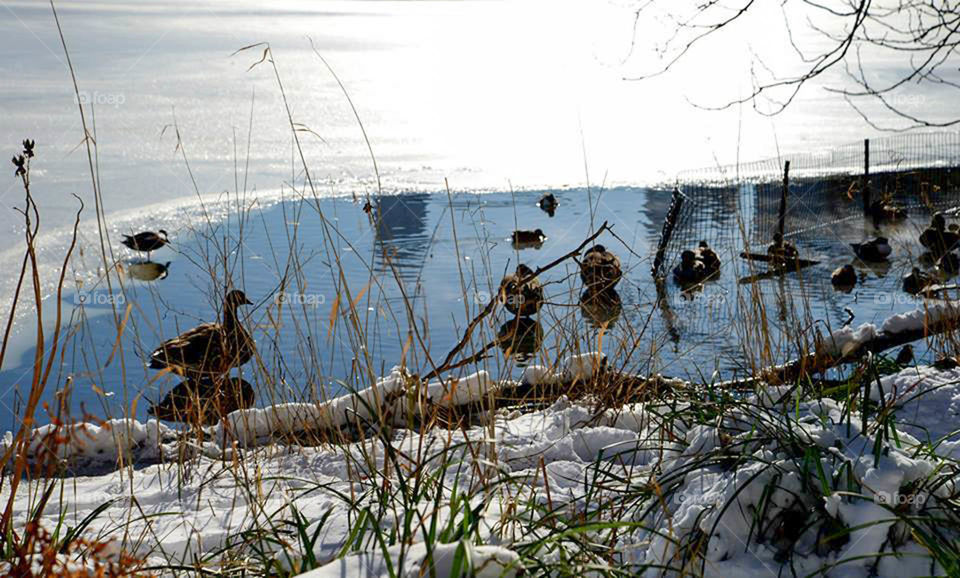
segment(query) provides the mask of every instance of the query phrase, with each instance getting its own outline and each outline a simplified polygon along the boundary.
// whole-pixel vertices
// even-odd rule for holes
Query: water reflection
[[[162,264],[150,261],[130,261],[126,266],[125,271],[129,277],[141,281],[148,282],[165,279],[168,275],[171,262],[167,262]]]
[[[514,358],[517,362],[524,364],[533,358],[543,343],[543,329],[536,319],[529,317],[516,317],[504,323],[498,330],[497,341],[505,356]]]
[[[429,246],[429,237],[427,233],[427,207],[430,195],[426,194],[378,195],[374,200],[376,210],[372,212],[375,223],[375,232],[377,247],[375,254],[375,270],[379,272],[389,272],[394,268],[402,280],[414,280],[418,275]]]
[[[610,290],[595,292],[587,290],[580,295],[579,304],[582,315],[593,328],[611,328],[619,318],[622,311],[622,300],[616,290]]]

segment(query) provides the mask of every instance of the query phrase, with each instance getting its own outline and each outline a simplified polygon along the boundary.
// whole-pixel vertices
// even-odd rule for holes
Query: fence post
[[[864,139],[864,171],[861,186],[863,201],[863,210],[865,216],[869,215],[871,202],[871,193],[869,181],[870,169],[870,139]]]
[[[778,231],[781,237],[783,236],[785,227],[785,222],[787,199],[789,188],[789,175],[790,161],[786,160],[784,166],[784,172],[782,189],[778,215]]]
[[[652,274],[655,280],[660,278],[660,270],[663,264],[665,252],[680,212],[684,198],[678,187],[673,190],[672,201],[668,213],[664,222],[654,261],[652,267]]]

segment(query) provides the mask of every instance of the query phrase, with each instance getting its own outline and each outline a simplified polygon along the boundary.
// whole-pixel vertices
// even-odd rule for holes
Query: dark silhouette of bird
[[[936,268],[941,272],[949,276],[956,275],[960,270],[960,257],[956,253],[951,251],[946,253],[939,258],[936,263]]]
[[[132,236],[128,235],[123,235],[122,244],[133,250],[147,253],[149,258],[150,253],[161,248],[170,242],[166,231],[160,229],[158,233],[150,231],[138,233]]]
[[[548,213],[549,217],[553,217],[558,206],[558,201],[552,193],[548,193],[543,195],[537,203],[540,209]]]
[[[147,413],[161,420],[194,424],[212,425],[218,423],[222,418],[235,411],[252,407],[255,400],[255,391],[251,384],[240,378],[235,377],[223,379],[202,378],[197,380],[189,379],[177,385],[159,402],[151,406]]]
[[[681,263],[676,266],[673,271],[673,275],[676,282],[683,286],[689,285],[701,282],[708,276],[708,272],[702,261],[698,260],[695,252],[688,250],[681,252]]]
[[[511,238],[512,243],[515,248],[537,247],[541,246],[547,237],[540,228],[532,231],[528,230],[518,230],[513,232]]]
[[[892,248],[889,244],[887,239],[883,237],[878,237],[872,240],[860,243],[851,243],[854,252],[857,257],[865,261],[872,262],[877,262],[886,261],[892,252]]]
[[[519,264],[514,274],[506,275],[501,282],[498,294],[499,299],[509,312],[522,317],[531,316],[538,312],[544,300],[543,289],[538,279],[532,276],[534,272],[527,265]]]
[[[767,247],[767,255],[772,258],[774,265],[781,265],[790,262],[794,262],[799,258],[799,253],[795,245],[790,242],[785,240],[780,232],[776,232],[773,236],[773,243]]]
[[[852,265],[846,264],[834,270],[831,276],[831,281],[834,287],[842,290],[853,288],[857,282],[857,276],[856,271]]]
[[[714,275],[720,271],[722,264],[720,259],[716,252],[711,248],[710,248],[706,240],[701,240],[695,253],[697,258],[703,263],[708,275]]]
[[[598,244],[592,247],[585,252],[580,263],[580,276],[588,291],[597,292],[611,290],[615,287],[622,277],[622,271],[619,258],[603,246]]]
[[[935,256],[939,257],[951,250],[960,242],[960,234],[946,229],[945,220],[944,216],[940,213],[936,213],[931,220],[931,225],[922,232],[919,238],[919,242]]]
[[[914,358],[914,354],[912,346],[909,344],[905,344],[900,350],[897,355],[895,359],[896,363],[901,366],[907,366],[912,362]]]
[[[156,369],[168,368],[175,373],[191,378],[218,377],[227,373],[234,367],[241,366],[251,359],[255,348],[253,340],[238,318],[237,311],[238,306],[252,304],[241,290],[232,290],[225,297],[222,322],[216,323],[206,323],[189,330],[159,346],[150,356],[149,367]]]
[[[936,283],[936,279],[929,275],[923,272],[917,267],[913,267],[910,273],[903,278],[903,288],[907,293],[914,294],[920,293]]]

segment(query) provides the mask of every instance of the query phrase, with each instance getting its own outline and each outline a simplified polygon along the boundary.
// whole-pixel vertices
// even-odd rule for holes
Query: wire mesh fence
[[[785,237],[796,242],[811,241],[828,228],[861,222],[877,211],[896,208],[911,216],[955,209],[960,205],[960,132],[939,132],[898,135],[850,144],[810,153],[795,154],[753,162],[682,172],[677,176],[675,196],[682,196],[681,209],[675,213],[670,227],[665,226],[660,248],[662,256],[654,270],[664,276],[677,262],[682,251],[693,247],[702,240],[731,254],[757,247],[761,253],[781,226]],[[780,207],[785,191],[787,196],[782,217]],[[789,173],[784,174],[789,161]]]

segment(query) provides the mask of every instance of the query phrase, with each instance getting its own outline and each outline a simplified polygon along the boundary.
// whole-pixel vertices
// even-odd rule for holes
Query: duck
[[[956,253],[951,251],[944,254],[937,260],[936,265],[937,270],[949,276],[953,276],[960,272],[960,257]]]
[[[875,224],[886,222],[892,222],[899,221],[907,217],[907,213],[905,209],[894,204],[890,199],[885,198],[874,201],[870,206],[869,213]]]
[[[129,263],[126,268],[127,275],[135,280],[150,282],[148,281],[162,280],[168,276],[171,262],[167,262],[163,264],[147,261]]]
[[[695,252],[688,250],[681,252],[681,263],[674,268],[673,273],[675,281],[681,285],[689,285],[701,282],[707,277],[708,273],[702,261],[698,260]]]
[[[515,248],[535,247],[539,248],[547,238],[541,229],[539,228],[533,231],[527,230],[517,230],[512,233],[511,240]]]
[[[580,262],[580,277],[586,287],[589,291],[598,292],[613,290],[622,277],[621,263],[617,256],[602,245],[597,244],[585,252],[583,258]]]
[[[251,384],[239,377],[233,377],[222,380],[214,380],[207,378],[197,380],[189,379],[178,384],[159,402],[148,408],[147,413],[161,420],[193,424],[214,425],[227,415],[237,410],[248,409],[254,405],[255,393]]]
[[[885,237],[876,237],[875,239],[859,243],[852,243],[850,244],[856,256],[864,261],[873,262],[879,262],[886,261],[892,252],[892,249],[888,241]]]
[[[922,292],[936,283],[936,280],[931,276],[923,272],[917,267],[913,267],[911,271],[903,280],[903,288],[905,292],[912,294],[917,294]]]
[[[851,264],[846,264],[834,270],[831,276],[831,281],[834,287],[838,289],[851,289],[857,284],[857,272]]]
[[[524,264],[519,264],[514,274],[506,275],[501,282],[498,294],[499,299],[508,311],[517,316],[528,317],[538,312],[544,300],[543,289],[539,281],[534,275],[534,271]]]
[[[713,275],[719,272],[722,264],[720,259],[716,252],[711,248],[710,248],[706,240],[701,240],[695,253],[697,258],[702,261],[707,271],[707,275]]]
[[[546,212],[552,218],[558,206],[558,201],[552,193],[547,193],[542,196],[537,203],[540,209]]]
[[[242,290],[232,290],[226,295],[222,321],[218,323],[205,323],[187,331],[176,337],[165,342],[152,352],[149,359],[149,367],[153,369],[168,369],[180,375],[197,379],[205,377],[218,377],[228,373],[231,368],[241,366],[250,360],[254,353],[255,346],[252,338],[242,325],[237,315],[237,307],[252,304]]]
[[[140,252],[147,252],[149,261],[149,256],[152,251],[157,250],[170,243],[166,230],[161,229],[157,232],[148,231],[139,233],[132,235],[123,235],[122,244],[133,250]]]
[[[799,253],[795,245],[788,241],[784,240],[782,233],[776,232],[773,236],[773,242],[767,249],[767,253],[772,259],[774,264],[783,264],[789,261],[795,261],[799,258]]]
[[[960,234],[946,229],[945,219],[942,213],[935,213],[932,218],[930,226],[922,232],[919,238],[919,242],[934,255],[939,257],[954,248],[960,240]]]

